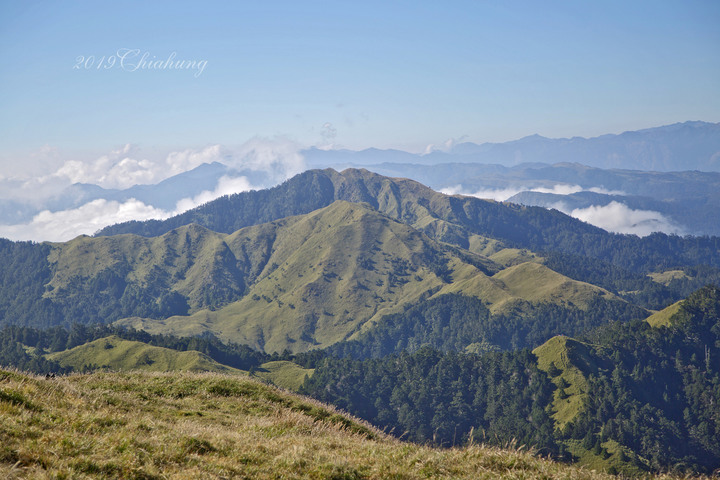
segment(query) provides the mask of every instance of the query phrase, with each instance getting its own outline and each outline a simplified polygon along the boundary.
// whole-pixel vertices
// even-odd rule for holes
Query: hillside
[[[542,304],[587,312],[613,310],[615,318],[626,319],[648,316],[642,309],[634,307],[603,287],[571,279],[542,265],[543,258],[523,250],[503,248],[498,241],[483,241],[472,235],[475,253],[441,241],[364,203],[337,202],[312,212],[243,228],[231,234],[219,233],[192,223],[152,239],[130,234],[94,237],[81,236],[67,243],[39,244],[0,242],[0,255],[7,260],[8,269],[1,273],[0,308],[4,324],[23,324],[37,327],[115,322],[157,333],[198,335],[206,332],[268,352],[288,350],[296,352],[327,346],[365,331],[386,315],[402,312],[408,305],[449,294],[460,294],[481,299],[494,315],[514,313],[517,321]],[[558,333],[575,334],[579,330],[562,331],[553,323],[539,343]],[[597,316],[591,326],[608,321]],[[382,185],[391,185],[379,177]]]
[[[429,478],[519,478],[600,479],[613,477],[543,460],[527,452],[478,446],[444,450],[409,444],[392,439],[369,426],[310,400],[282,392],[249,379],[215,374],[170,374],[148,373],[74,375],[46,380],[12,371],[0,371],[0,442],[0,475],[7,479],[60,477],[105,478],[295,478],[412,479]]]
[[[630,236],[613,235],[556,212],[485,201],[469,197],[443,195],[410,180],[388,178],[362,170],[306,172],[273,189],[246,193],[220,199],[167,221],[119,225],[114,231],[128,229],[160,236],[119,235],[77,238],[67,243],[40,244],[0,241],[0,258],[5,266],[0,275],[0,323],[40,326],[113,321],[133,317],[162,320],[171,317],[192,315],[203,310],[215,311],[248,296],[251,285],[257,287],[256,296],[274,299],[274,285],[260,275],[270,276],[271,267],[283,261],[269,260],[270,255],[284,257],[277,247],[293,248],[290,243],[280,244],[275,242],[276,231],[301,227],[302,222],[286,220],[289,214],[316,216],[318,211],[339,199],[351,202],[400,223],[442,244],[445,253],[450,244],[494,261],[481,260],[488,272],[526,261],[542,264],[564,277],[599,287],[644,308],[659,310],[720,276],[718,238],[685,238],[654,235],[641,239]],[[360,296],[385,299],[378,312],[388,305],[388,283],[383,280],[385,286],[362,284],[373,291]],[[308,265],[318,266],[323,255],[337,257],[338,253],[317,251],[305,251]],[[348,233],[329,227],[324,231],[314,227],[313,233],[346,241]],[[646,276],[669,271],[682,273],[671,281],[658,283]],[[341,267],[324,266],[346,280]],[[288,303],[298,308],[297,295],[288,294]],[[449,258],[444,252],[436,261],[438,267]],[[360,259],[360,254],[352,251],[350,260]],[[240,238],[234,232],[249,227]],[[293,340],[305,332],[290,333]],[[322,310],[314,309],[310,314],[322,314]],[[360,308],[375,308],[367,302]],[[349,287],[336,279],[338,287]],[[299,232],[302,239],[308,232]]]
[[[549,251],[607,262],[627,271],[646,274],[671,268],[704,264],[720,268],[720,237],[702,237],[689,239],[661,234],[654,234],[644,238],[609,233],[556,211],[496,202],[471,197],[443,195],[413,180],[385,177],[365,170],[349,169],[340,172],[327,169],[307,171],[272,189],[238,194],[219,199],[164,221],[130,222],[105,228],[97,235],[112,235],[130,233],[146,236],[158,236],[188,223],[196,223],[217,232],[231,233],[240,228],[312,211],[326,206],[337,200],[365,202],[386,215],[414,227],[434,239],[487,255],[505,247],[522,248],[537,252]]]
[[[645,320],[653,327],[670,326],[671,319],[675,314],[679,312],[682,305],[683,301],[679,301],[661,310],[654,313]]]
[[[317,364],[313,375],[304,383],[302,392],[338,406],[381,427],[405,432],[413,441],[455,445],[473,439],[500,442],[513,438],[593,468],[633,475],[649,471],[713,472],[720,466],[720,417],[717,406],[720,401],[720,288],[705,287],[678,304],[667,325],[651,326],[647,321],[617,322],[590,331],[576,339],[558,335],[533,350],[488,351],[487,345],[478,344],[480,355],[439,351],[433,337],[421,331],[429,341],[420,348],[377,357],[348,348],[344,353],[357,359],[327,357]],[[387,344],[400,344],[387,328],[376,333],[386,341],[355,345],[373,351]],[[435,322],[432,326],[452,341],[458,333],[451,317],[447,323]],[[469,315],[465,328],[470,328],[475,315]]]
[[[141,370],[154,371],[161,371],[215,372],[231,374],[247,374],[245,372],[220,364],[201,352],[193,351],[180,352],[172,349],[151,346],[141,342],[124,340],[116,336],[111,336],[87,343],[68,350],[50,354],[45,357],[49,360],[57,362],[64,367],[70,367],[79,372],[85,368],[91,369],[104,368],[115,371]]]
[[[552,407],[554,412],[553,417],[557,428],[561,429],[574,420],[585,406],[589,387],[587,378],[592,374],[597,374],[598,370],[597,360],[592,353],[592,346],[583,343],[569,337],[559,336],[551,339],[542,345],[534,349],[533,353],[537,358],[538,367],[553,377],[553,382],[557,388],[553,400]]]
[[[118,321],[118,325],[129,326],[156,334],[198,335],[208,331],[222,339],[243,343],[268,352],[288,350],[295,352],[324,347],[352,337],[355,332],[365,331],[386,315],[400,312],[407,306],[431,297],[452,293],[459,293],[481,299],[493,313],[502,313],[527,304],[548,303],[564,306],[571,305],[586,309],[594,301],[627,304],[603,289],[569,279],[533,262],[519,264],[504,269],[487,258],[441,244],[405,224],[395,221],[364,205],[339,201],[309,214],[240,230],[222,240],[238,266],[246,258],[247,263],[237,269],[248,273],[247,292],[240,299],[215,310],[201,309],[189,315],[173,316],[160,320],[132,317]]]

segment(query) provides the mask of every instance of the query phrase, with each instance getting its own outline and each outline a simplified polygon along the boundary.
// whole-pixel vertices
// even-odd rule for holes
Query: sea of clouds
[[[300,144],[284,137],[267,138],[256,137],[237,147],[212,145],[201,148],[172,151],[159,157],[145,155],[141,149],[129,144],[91,159],[63,158],[57,149],[47,148],[28,160],[27,169],[18,168],[9,173],[0,171],[0,202],[4,202],[3,208],[36,208],[30,221],[0,224],[0,237],[16,240],[47,241],[67,241],[79,235],[91,235],[106,226],[131,220],[165,219],[225,195],[273,186],[307,169]],[[65,209],[47,207],[48,203],[72,185],[78,183],[96,185],[105,189],[122,190],[138,185],[152,185],[206,163],[219,162],[236,171],[262,173],[254,176],[255,184],[247,175],[223,175],[213,188],[196,194],[179,197],[174,208],[159,208],[134,198],[121,201],[100,198]],[[552,206],[573,217],[612,232],[645,236],[657,231],[682,235],[682,230],[660,212],[633,209],[615,200],[607,204],[571,209],[561,202]],[[599,187],[585,188],[578,185],[560,183],[547,187],[533,187],[517,186],[469,191],[459,185],[442,189],[441,193],[469,195],[480,198],[504,201],[523,191],[565,195],[586,191],[611,195],[625,195],[622,191],[610,191]]]
[[[44,172],[16,170],[11,174],[0,175],[0,199],[19,205],[44,205],[71,185],[79,183],[92,184],[107,189],[123,190],[136,185],[152,185],[175,175],[188,171],[205,163],[220,162],[238,171],[263,173],[262,178],[268,179],[262,184],[252,184],[247,176],[224,176],[219,179],[214,189],[179,199],[173,209],[160,209],[133,198],[121,202],[99,198],[70,209],[45,209],[35,214],[30,222],[0,225],[0,237],[16,240],[49,241],[67,241],[79,235],[91,235],[106,226],[131,220],[165,219],[222,196],[271,186],[305,170],[305,163],[298,144],[286,138],[266,138],[256,137],[235,148],[213,145],[198,149],[188,149],[170,152],[162,158],[147,158],[140,149],[129,144],[97,158],[88,160],[68,159],[58,163],[56,150],[48,150],[44,160],[46,167]]]

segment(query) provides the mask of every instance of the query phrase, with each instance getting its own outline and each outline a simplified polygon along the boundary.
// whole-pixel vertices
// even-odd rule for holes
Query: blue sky
[[[428,143],[438,144],[452,138],[476,142],[509,140],[536,133],[550,137],[593,136],[690,120],[720,122],[720,1],[696,1],[320,2],[227,1],[181,2],[54,2],[2,0],[0,10],[0,159],[32,158],[31,152],[54,147],[66,157],[108,151],[129,143],[150,150],[241,144],[252,137],[284,137],[303,145],[331,144],[348,148],[391,147],[420,151]],[[165,60],[175,51],[175,60],[206,62],[204,70],[141,69],[121,68],[117,58],[120,49],[136,49],[150,59]]]

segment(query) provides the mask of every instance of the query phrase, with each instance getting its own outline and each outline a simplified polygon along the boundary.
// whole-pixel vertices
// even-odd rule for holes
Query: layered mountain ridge
[[[211,334],[267,351],[301,351],[328,346],[367,331],[385,316],[402,312],[413,305],[445,295],[467,296],[481,300],[491,315],[531,316],[541,323],[543,305],[584,316],[590,305],[606,304],[622,318],[641,318],[646,311],[628,303],[615,288],[589,281],[589,275],[564,275],[562,263],[528,251],[557,246],[557,239],[566,235],[569,245],[603,239],[628,241],[556,212],[480,200],[470,197],[442,195],[412,180],[387,178],[367,171],[350,169],[340,173],[333,170],[308,171],[273,189],[223,198],[166,221],[120,225],[115,228],[159,232],[158,236],[142,236],[128,233],[77,238],[69,242],[50,244],[6,244],[5,254],[37,263],[34,268],[45,273],[20,284],[8,276],[3,322],[33,325],[115,322],[153,332],[186,335]],[[540,339],[559,332],[554,324]]]

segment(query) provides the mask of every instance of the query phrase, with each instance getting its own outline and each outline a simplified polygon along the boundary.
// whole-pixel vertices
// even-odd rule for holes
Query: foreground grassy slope
[[[325,479],[515,478],[604,479],[613,477],[537,458],[527,452],[475,446],[459,449],[440,450],[406,443],[389,438],[372,428],[313,401],[282,392],[247,378],[214,374],[168,374],[140,372],[124,374],[95,373],[47,380],[14,372],[0,371],[0,474],[4,478],[129,478],[144,479],[167,478],[302,478]]]

